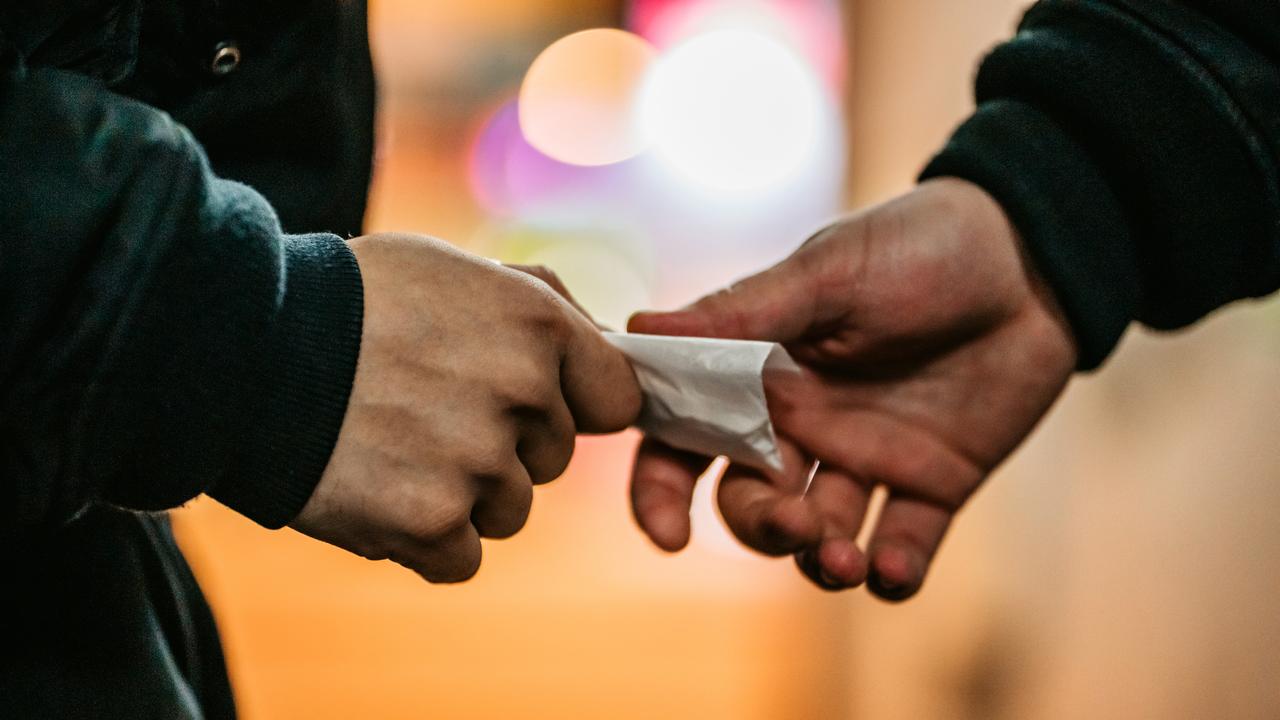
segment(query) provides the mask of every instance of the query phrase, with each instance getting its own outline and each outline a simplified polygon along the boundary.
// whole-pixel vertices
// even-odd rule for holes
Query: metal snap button
[[[210,70],[215,75],[221,76],[230,73],[241,63],[241,52],[235,43],[228,41],[215,45],[214,54],[210,64]]]

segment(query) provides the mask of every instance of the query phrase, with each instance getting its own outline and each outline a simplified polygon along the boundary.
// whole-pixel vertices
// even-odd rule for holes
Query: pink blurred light
[[[846,72],[841,14],[837,0],[632,0],[627,17],[627,27],[662,50],[694,35],[711,30],[743,27],[765,33],[786,44],[803,57],[816,71],[833,97],[842,95]]]
[[[547,156],[528,143],[521,132],[516,101],[512,99],[502,104],[483,121],[475,133],[470,152],[468,177],[472,192],[481,206],[492,215],[509,216],[567,203],[578,205],[593,196],[616,187],[625,180],[628,162],[606,166],[588,167],[568,164]]]

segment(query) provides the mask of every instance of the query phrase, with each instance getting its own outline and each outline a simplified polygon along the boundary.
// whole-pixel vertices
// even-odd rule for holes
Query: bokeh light
[[[527,140],[546,155],[566,163],[589,166],[614,163],[634,156],[644,149],[645,138],[637,126],[635,104],[641,83],[655,56],[654,50],[643,38],[621,30],[603,28],[583,31],[564,37],[544,50],[531,65],[521,86],[519,101],[520,125]]]
[[[833,95],[841,92],[847,72],[842,31],[840,4],[837,0],[634,0],[629,4],[628,23],[629,28],[661,50],[668,49],[694,36],[715,30],[732,29],[755,31],[774,38],[804,58],[824,80]]]
[[[608,159],[604,154],[580,154],[575,162],[530,135],[531,90],[549,70],[575,56],[578,66],[596,62],[588,54],[637,39],[622,32],[589,31],[565,37],[540,54],[525,78],[520,104],[509,100],[487,115],[472,135],[468,160],[471,192],[488,214],[510,227],[548,229],[605,228],[627,232],[661,259],[646,280],[650,299],[658,307],[677,306],[758,266],[770,264],[832,217],[839,206],[845,156],[839,109],[840,87],[823,85],[823,74],[809,38],[827,35],[839,54],[838,22],[821,22],[832,6],[827,0],[804,3],[742,2],[696,2],[634,5],[636,13],[647,7],[647,32],[656,27],[681,28],[665,35],[630,101],[615,102],[605,123],[643,147],[636,156],[602,166],[584,163]],[[610,150],[607,133],[592,135],[598,122],[571,109],[592,106],[592,83],[575,81],[570,67],[547,97],[571,111],[545,118],[571,152],[584,137],[596,137],[598,150]],[[629,102],[630,122],[620,117]]]
[[[580,215],[582,207],[591,205],[592,194],[626,184],[631,173],[627,162],[603,166],[575,165],[550,157],[532,145],[521,131],[516,101],[512,100],[502,104],[484,119],[474,137],[468,160],[468,179],[473,195],[486,211],[495,216],[508,217],[552,214],[560,207],[566,215]]]
[[[631,313],[652,306],[652,257],[648,246],[640,238],[621,229],[590,225],[564,226],[526,222],[514,222],[492,228],[482,234],[481,241],[485,254],[506,263],[544,266],[554,271],[584,309],[599,323],[609,328],[622,329]]]
[[[825,101],[816,78],[802,60],[775,39],[754,31],[726,29],[695,36],[669,51],[658,61],[641,94],[640,119],[654,152],[679,178],[710,193],[757,194],[777,189],[795,178],[816,153]]]

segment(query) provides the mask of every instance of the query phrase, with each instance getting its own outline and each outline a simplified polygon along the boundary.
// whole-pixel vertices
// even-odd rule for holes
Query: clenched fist
[[[570,461],[576,432],[609,432],[624,429],[636,419],[642,399],[626,358],[605,341],[589,320],[539,280],[421,236],[386,234],[366,236],[350,241],[364,280],[365,314],[362,343],[351,397],[334,453],[314,493],[292,526],[304,533],[372,559],[392,559],[434,582],[456,582],[472,577],[481,562],[481,537],[503,538],[518,532],[529,514],[534,485],[556,479]]]

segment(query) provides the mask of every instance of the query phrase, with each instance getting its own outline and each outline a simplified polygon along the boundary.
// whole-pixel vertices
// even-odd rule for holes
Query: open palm
[[[1023,257],[1017,236],[997,204],[983,190],[958,179],[929,181],[907,195],[841,222],[818,234],[780,264],[675,313],[637,315],[629,328],[636,332],[781,341],[805,368],[803,375],[767,378],[771,414],[782,439],[787,470],[770,475],[731,465],[720,482],[718,500],[726,524],[747,546],[772,555],[794,554],[805,573],[823,587],[839,590],[868,580],[873,591],[888,599],[902,599],[916,592],[953,516],[993,469],[1025,438],[1063,389],[1076,363],[1075,345],[1050,292]],[[678,551],[689,539],[688,509],[694,483],[709,461],[647,440],[639,451],[633,475],[632,501],[640,525],[661,548]],[[875,485],[886,486],[890,494],[865,553],[854,544]]]

